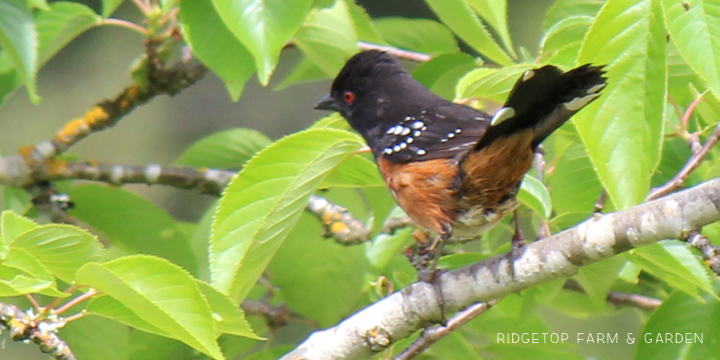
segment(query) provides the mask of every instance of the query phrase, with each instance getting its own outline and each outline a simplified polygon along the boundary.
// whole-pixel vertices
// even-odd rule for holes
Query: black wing
[[[383,122],[382,132],[375,148],[376,154],[394,163],[399,163],[446,158],[455,158],[473,149],[486,130],[489,125],[490,116],[484,113],[465,106],[450,103],[430,109],[422,110],[415,115],[407,116],[397,122]]]

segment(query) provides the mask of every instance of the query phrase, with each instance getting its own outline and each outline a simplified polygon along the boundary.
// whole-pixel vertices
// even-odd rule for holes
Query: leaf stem
[[[65,304],[56,310],[53,312],[58,315],[64,312],[83,301],[92,297],[98,294],[98,292],[93,289],[91,289],[87,291],[89,292],[84,293],[73,299],[69,301]]]
[[[144,36],[148,36],[147,30],[141,26],[131,22],[125,20],[112,18],[108,18],[103,20],[103,25],[111,25],[123,27],[137,32]]]

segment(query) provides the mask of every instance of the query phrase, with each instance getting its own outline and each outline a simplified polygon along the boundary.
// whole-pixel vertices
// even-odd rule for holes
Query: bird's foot
[[[441,313],[441,323],[444,327],[448,321],[445,315],[445,308],[444,299],[440,277],[443,271],[437,268],[439,258],[441,257],[444,247],[446,241],[440,236],[436,236],[433,241],[417,242],[416,250],[415,254],[409,252],[408,256],[412,264],[416,269],[418,273],[418,280],[432,285],[437,295],[439,305]]]

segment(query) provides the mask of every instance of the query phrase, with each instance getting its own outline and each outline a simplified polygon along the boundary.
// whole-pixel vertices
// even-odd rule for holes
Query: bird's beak
[[[314,109],[323,110],[341,111],[340,110],[340,108],[334,98],[329,94],[327,94],[318,101],[314,107]]]

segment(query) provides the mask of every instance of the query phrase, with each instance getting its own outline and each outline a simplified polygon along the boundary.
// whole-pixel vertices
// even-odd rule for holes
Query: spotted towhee
[[[365,139],[371,149],[381,173],[397,202],[417,224],[440,235],[445,240],[450,238],[465,239],[475,238],[488,230],[518,206],[516,196],[522,178],[532,165],[538,145],[579,110],[597,98],[606,81],[602,67],[584,65],[565,73],[552,65],[526,71],[514,86],[505,105],[492,116],[469,107],[453,103],[435,95],[406,72],[394,57],[384,52],[369,50],[355,55],[349,60],[333,82],[330,93],[319,101],[315,108],[339,111]]]

